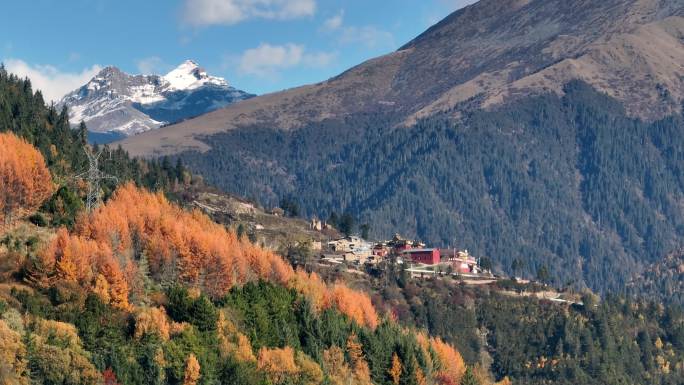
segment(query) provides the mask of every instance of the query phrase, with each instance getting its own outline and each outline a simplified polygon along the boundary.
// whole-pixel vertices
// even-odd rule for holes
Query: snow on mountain
[[[255,96],[230,86],[223,78],[211,76],[194,61],[187,60],[164,76],[154,75],[129,75],[114,67],[106,67],[86,84],[66,95],[59,104],[68,106],[70,120],[74,125],[85,121],[90,131],[100,133],[114,132],[128,136],[209,112],[241,100]]]
[[[207,85],[213,85],[223,87],[228,87],[228,83],[222,78],[210,76],[192,60],[187,60],[163,77],[164,79],[170,83],[170,89],[179,90],[192,90]]]

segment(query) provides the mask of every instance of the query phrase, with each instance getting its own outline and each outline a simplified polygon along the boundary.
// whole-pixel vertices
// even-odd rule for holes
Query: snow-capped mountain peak
[[[198,88],[208,84],[219,86],[228,86],[228,84],[224,78],[209,76],[206,71],[195,62],[191,60],[187,60],[164,76],[164,79],[169,82],[171,89],[180,90],[189,90]]]
[[[91,131],[103,133],[110,132],[127,135],[135,134],[205,113],[253,96],[230,86],[225,79],[210,75],[194,61],[187,60],[165,75],[130,75],[112,66],[105,67],[85,85],[65,96],[59,103],[69,107],[70,120],[74,125],[84,121]]]

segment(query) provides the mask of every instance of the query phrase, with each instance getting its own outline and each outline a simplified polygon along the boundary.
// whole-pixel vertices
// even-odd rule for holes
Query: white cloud
[[[331,63],[336,56],[335,53],[318,52],[308,53],[303,45],[290,43],[282,45],[273,45],[266,43],[262,43],[257,47],[246,50],[239,58],[238,68],[241,73],[263,77],[275,76],[279,70],[300,66],[313,67],[324,67]]]
[[[306,53],[303,57],[303,64],[309,67],[325,67],[332,63],[337,56],[337,54],[333,52],[318,52],[314,53]]]
[[[347,26],[342,28],[339,37],[340,42],[346,44],[363,44],[369,48],[373,48],[387,46],[393,46],[394,42],[394,38],[391,33],[377,28],[373,26],[364,26],[360,27],[354,26]]]
[[[344,15],[344,11],[342,10],[341,10],[334,16],[325,20],[323,26],[324,29],[330,31],[336,30],[340,28],[343,24]]]
[[[62,72],[55,67],[50,65],[32,65],[18,59],[9,58],[3,61],[7,71],[21,77],[28,77],[31,81],[34,91],[40,89],[46,102],[53,101],[57,101],[67,93],[80,87],[86,83],[103,68],[97,64],[89,68],[85,68],[80,72]]]
[[[391,33],[380,29],[372,25],[362,26],[344,26],[344,10],[340,10],[336,15],[325,20],[321,29],[323,31],[337,34],[338,41],[343,44],[362,44],[369,48],[381,47],[394,45],[394,38]]]
[[[156,56],[152,56],[150,57],[144,58],[137,61],[136,64],[139,73],[147,75],[148,74],[159,74],[165,71],[169,66],[160,58]]]
[[[232,25],[250,19],[258,18],[269,19],[279,19],[283,20],[311,16],[316,12],[316,0],[184,0],[183,15],[183,21],[192,26],[225,25]]]

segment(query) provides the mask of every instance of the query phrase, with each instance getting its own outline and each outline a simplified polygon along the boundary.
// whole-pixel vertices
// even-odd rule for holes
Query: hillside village
[[[509,277],[491,269],[488,259],[471,255],[468,251],[455,248],[440,248],[415,240],[407,239],[396,233],[390,240],[369,240],[357,235],[346,235],[326,221],[315,218],[309,219],[293,216],[280,206],[266,209],[251,201],[199,185],[196,190],[189,190],[183,200],[191,207],[202,210],[216,221],[236,230],[237,233],[247,237],[254,243],[277,252],[287,258],[294,264],[322,273],[327,272],[335,275],[342,271],[361,278],[391,270],[395,266],[407,273],[409,277],[419,281],[450,278],[455,282],[470,286],[487,286],[507,295],[530,296],[555,302],[581,304],[579,297],[574,291],[557,290],[543,283],[517,277]]]
[[[345,262],[353,266],[360,267],[367,265],[374,266],[391,259],[394,263],[408,265],[409,272],[415,268],[417,273],[421,268],[433,272],[444,272],[455,275],[461,275],[465,274],[470,276],[491,275],[490,271],[484,272],[480,267],[477,259],[469,254],[467,250],[447,249],[442,249],[434,247],[428,247],[422,242],[403,238],[399,234],[395,234],[392,239],[378,242],[371,242],[358,236],[352,235],[329,241],[321,251],[321,259],[326,262],[333,263],[340,263]]]
[[[301,218],[287,216],[285,210],[279,207],[265,210],[250,202],[236,197],[212,192],[202,191],[195,194],[192,205],[207,213],[220,222],[236,227],[240,233],[245,233],[255,242],[277,251],[287,248],[305,248],[314,262],[324,266],[344,265],[349,269],[364,271],[368,268],[381,268],[386,262],[404,266],[412,276],[417,277],[436,274],[458,276],[473,279],[494,277],[488,266],[482,267],[478,258],[469,254],[468,250],[459,250],[455,248],[441,249],[416,240],[407,239],[398,234],[387,240],[374,241],[365,239],[358,235],[345,235],[325,221],[314,218],[307,221]]]

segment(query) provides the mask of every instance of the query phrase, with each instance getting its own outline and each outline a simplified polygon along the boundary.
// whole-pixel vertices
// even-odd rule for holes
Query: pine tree
[[[465,372],[461,381],[461,385],[481,385],[478,381],[471,368],[472,367],[467,367],[467,368]]]
[[[78,135],[81,145],[85,146],[88,142],[88,131],[86,126],[84,122],[82,120],[79,124],[78,131]]]

